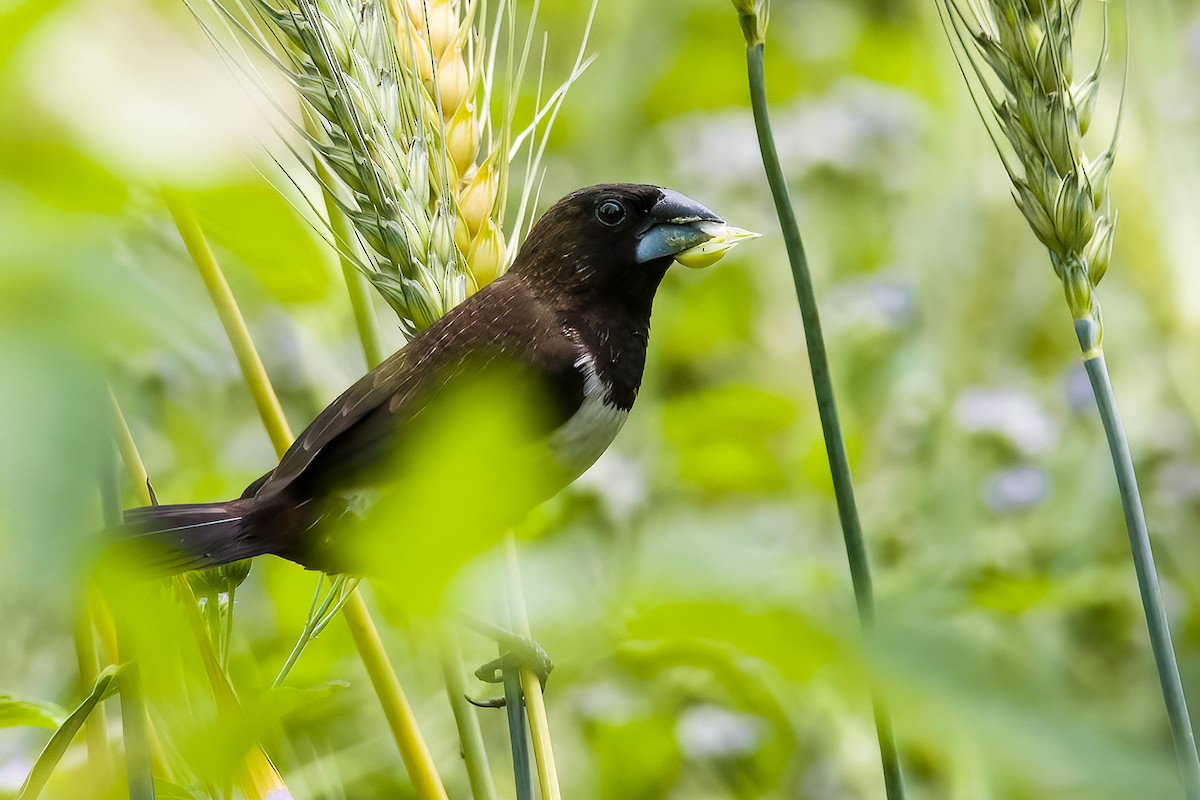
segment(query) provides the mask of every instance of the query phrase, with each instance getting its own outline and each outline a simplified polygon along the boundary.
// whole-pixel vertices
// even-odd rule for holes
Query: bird
[[[296,439],[277,464],[232,501],[150,506],[126,511],[118,539],[150,558],[158,571],[178,573],[271,554],[323,572],[368,574],[370,564],[355,563],[341,544],[338,520],[352,515],[353,497],[388,483],[397,462],[458,388],[493,387],[491,377],[502,374],[530,393],[515,392],[513,405],[529,408],[528,420],[488,470],[497,479],[520,478],[522,490],[495,524],[508,525],[580,476],[609,446],[625,422],[638,395],[645,369],[653,298],[672,262],[689,250],[720,239],[725,220],[701,204],[673,190],[647,184],[603,184],[577,190],[553,204],[530,229],[510,270],[473,294],[344,391]]]

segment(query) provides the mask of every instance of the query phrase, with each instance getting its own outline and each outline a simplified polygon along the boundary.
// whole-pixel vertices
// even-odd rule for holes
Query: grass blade
[[[92,712],[118,689],[117,679],[124,669],[110,666],[100,672],[89,694],[54,733],[38,757],[32,769],[17,794],[17,800],[35,800],[40,794],[50,776],[78,732]],[[131,798],[146,795],[134,795],[131,783]]]

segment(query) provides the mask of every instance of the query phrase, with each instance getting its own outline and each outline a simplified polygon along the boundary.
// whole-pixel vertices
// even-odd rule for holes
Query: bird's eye
[[[615,227],[624,221],[626,216],[626,209],[621,203],[615,200],[605,200],[599,204],[596,210],[596,216],[599,221],[606,226]]]

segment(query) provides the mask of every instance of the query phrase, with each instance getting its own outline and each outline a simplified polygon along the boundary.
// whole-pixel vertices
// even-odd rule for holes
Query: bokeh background
[[[866,686],[873,679],[889,692],[912,798],[1164,798],[1178,796],[1168,734],[1106,448],[1057,280],[1010,198],[1007,180],[980,125],[930,0],[792,0],[774,5],[766,61],[778,139],[813,265],[876,582],[881,636],[863,653],[792,289],[753,135],[737,17],[725,0],[601,0],[589,49],[599,57],[572,91],[548,148],[543,203],[581,185],[626,179],[670,185],[764,236],[709,270],[670,273],[656,303],[649,367],[636,410],[613,448],[577,485],[532,515],[521,554],[534,634],[557,661],[547,698],[565,796],[576,798],[881,798],[882,784]],[[275,461],[218,320],[156,191],[165,182],[186,191],[214,243],[296,430],[365,370],[334,254],[272,184],[273,129],[181,2],[3,0],[0,17],[0,692],[72,706],[81,698],[71,634],[81,577],[100,517],[96,486],[111,453],[104,379],[119,397],[161,498],[171,503],[229,498]],[[1108,360],[1133,447],[1187,691],[1200,703],[1200,17],[1197,0],[1142,0],[1113,8],[1115,50],[1100,97],[1102,119],[1116,117],[1126,51],[1130,59],[1112,196],[1120,217],[1112,266],[1102,286]],[[296,695],[263,713],[262,742],[298,798],[408,797],[413,793],[344,626],[335,620],[289,676]],[[239,592],[230,672],[245,698],[262,691],[288,653],[307,613],[315,576],[287,563],[265,558]],[[453,797],[468,793],[454,728],[430,638],[402,591],[376,595],[389,648]],[[542,0],[549,77],[567,74],[588,12],[575,0]],[[0,729],[0,797],[16,791],[50,731]],[[513,795],[502,712],[481,714],[503,796]],[[82,747],[69,752],[50,796],[80,798]],[[486,586],[493,558],[473,562],[462,582]],[[468,662],[487,661],[495,646],[467,638]],[[472,502],[471,485],[447,485],[445,503]],[[1085,0],[1085,18],[1096,24],[1104,4]],[[388,341],[401,340],[381,305]]]

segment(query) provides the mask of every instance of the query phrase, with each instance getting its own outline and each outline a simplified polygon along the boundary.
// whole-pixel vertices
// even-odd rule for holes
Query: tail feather
[[[254,498],[219,503],[152,506],[126,510],[125,523],[118,533],[120,540],[117,546],[119,552],[152,569],[173,573],[221,565],[267,553],[270,545],[256,534]]]

